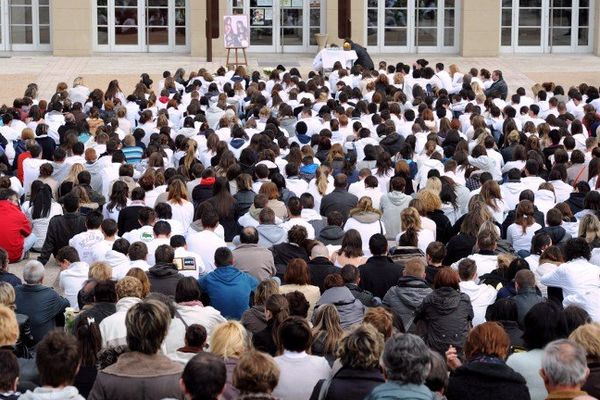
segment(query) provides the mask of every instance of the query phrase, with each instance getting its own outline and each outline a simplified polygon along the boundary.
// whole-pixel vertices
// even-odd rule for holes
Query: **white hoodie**
[[[141,301],[141,299],[134,297],[125,297],[116,302],[116,312],[101,321],[99,327],[102,339],[102,348],[112,347],[120,345],[126,345],[126,333],[125,320],[127,312],[133,306]]]
[[[468,295],[469,296],[474,313],[474,317],[472,322],[473,326],[476,326],[485,322],[486,322],[485,315],[488,306],[495,302],[497,295],[497,291],[491,286],[482,284],[480,286],[470,279],[469,281],[462,281],[459,283],[460,291]]]
[[[510,210],[514,210],[519,202],[519,197],[522,191],[526,190],[527,186],[521,182],[512,182],[510,181],[505,183],[500,186],[501,192],[502,197],[509,211]]]
[[[79,393],[77,388],[72,386],[67,386],[63,388],[57,388],[37,387],[32,391],[28,391],[20,396],[19,399],[30,400],[86,400]]]

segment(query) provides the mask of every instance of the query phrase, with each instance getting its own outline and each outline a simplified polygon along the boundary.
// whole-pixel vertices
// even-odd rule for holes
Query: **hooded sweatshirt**
[[[434,400],[436,397],[425,385],[403,384],[401,382],[389,381],[376,387],[364,400],[395,400],[399,399],[412,400]]]
[[[112,267],[112,277],[117,280],[122,279],[126,275],[130,268],[130,260],[128,256],[115,250],[109,250],[106,254],[104,260],[107,263]]]
[[[263,224],[256,226],[259,236],[259,240],[258,245],[268,248],[274,245],[282,243],[287,240],[287,232],[281,227],[277,225],[267,224]]]
[[[333,225],[328,225],[321,230],[317,240],[321,241],[325,245],[341,245],[342,241],[345,231],[341,227]]]
[[[241,319],[242,315],[249,307],[250,294],[254,291],[258,284],[258,280],[249,274],[240,271],[232,266],[220,266],[215,270],[199,279],[199,283],[202,290],[207,293],[210,299],[210,304],[216,309],[226,318]]]
[[[344,226],[344,230],[347,231],[351,229],[356,229],[360,234],[363,246],[363,252],[366,254],[371,254],[368,246],[371,236],[375,234],[380,233],[385,235],[386,231],[381,220],[380,214],[375,212],[360,212],[352,215],[346,222]]]
[[[59,389],[43,387],[39,387],[32,391],[28,391],[20,396],[19,399],[32,400],[85,400],[79,393],[77,388],[72,386],[66,386],[66,387]]]
[[[399,191],[392,191],[382,196],[380,202],[380,207],[383,212],[382,221],[384,225],[388,239],[394,239],[400,233],[401,229],[400,215],[403,210],[407,208],[412,198],[411,196]]]
[[[169,263],[160,263],[150,268],[147,273],[151,286],[151,291],[162,293],[168,296],[175,296],[175,291],[178,281],[184,277],[184,276],[179,273],[175,264]]]
[[[363,304],[357,299],[354,296],[347,287],[343,286],[344,287],[335,287],[325,290],[316,304],[315,308],[324,304],[331,304],[335,306],[339,314],[341,327],[345,330],[355,324],[360,323],[363,319],[365,308]]]
[[[505,203],[509,210],[513,210],[519,202],[519,197],[522,191],[527,189],[526,185],[519,181],[509,181],[500,186],[501,190],[502,197]]]
[[[408,332],[413,323],[415,311],[421,304],[426,296],[432,292],[432,290],[425,280],[409,276],[402,276],[399,280],[397,285],[390,288],[383,299],[383,304],[391,308],[393,313],[402,321],[405,331]]]
[[[463,281],[459,283],[461,292],[466,294],[469,296],[474,313],[473,326],[486,322],[485,316],[488,306],[495,302],[497,295],[497,291],[491,286],[482,284],[478,285],[473,281]]]

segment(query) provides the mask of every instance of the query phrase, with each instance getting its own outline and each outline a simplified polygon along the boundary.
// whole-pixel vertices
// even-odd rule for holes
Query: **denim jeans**
[[[33,232],[29,236],[24,239],[23,252],[22,259],[23,259],[25,255],[33,246],[36,242],[38,238],[37,237]]]

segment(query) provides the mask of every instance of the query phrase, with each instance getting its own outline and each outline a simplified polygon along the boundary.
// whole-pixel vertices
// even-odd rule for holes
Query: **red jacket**
[[[7,251],[10,262],[16,262],[21,258],[23,254],[24,238],[30,235],[32,231],[31,224],[22,211],[14,204],[7,200],[2,200],[0,203],[0,247]]]

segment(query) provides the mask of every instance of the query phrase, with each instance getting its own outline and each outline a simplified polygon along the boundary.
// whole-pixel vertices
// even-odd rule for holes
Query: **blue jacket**
[[[256,278],[231,266],[220,267],[199,279],[199,283],[202,290],[208,294],[210,300],[211,306],[220,311],[225,318],[241,319],[242,315],[249,307],[250,296],[257,286],[259,282]]]
[[[424,385],[406,384],[402,384],[398,382],[388,381],[388,382],[378,386],[364,399],[367,400],[434,400],[434,394]]]

